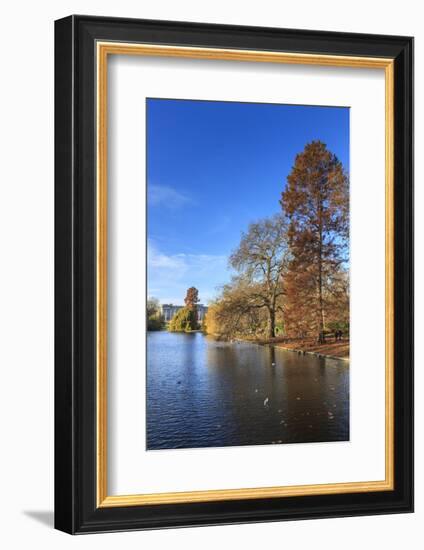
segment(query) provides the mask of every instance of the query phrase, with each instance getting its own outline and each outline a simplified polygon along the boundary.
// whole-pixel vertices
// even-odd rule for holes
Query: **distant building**
[[[164,318],[165,322],[169,322],[173,317],[183,306],[178,306],[171,304],[164,304],[162,305],[161,306],[161,310],[163,318]]]
[[[169,322],[179,310],[183,308],[184,306],[169,304],[161,304],[161,312],[165,321],[165,322]],[[202,322],[208,310],[208,307],[201,304],[197,304],[197,316],[198,322]]]

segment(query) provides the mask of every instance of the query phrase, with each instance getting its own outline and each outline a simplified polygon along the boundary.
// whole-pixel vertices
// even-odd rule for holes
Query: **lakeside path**
[[[349,340],[344,340],[340,341],[328,341],[323,344],[319,344],[314,341],[296,341],[281,343],[276,342],[275,345],[288,351],[299,352],[315,355],[341,359],[345,361],[349,361],[349,351],[350,345]]]
[[[296,340],[292,340],[288,342],[278,338],[263,340],[257,340],[256,343],[260,345],[273,345],[287,351],[331,358],[338,359],[348,362],[349,358],[350,344],[349,339],[343,339],[340,341],[334,341],[334,338],[328,338],[326,343],[322,344],[318,344],[315,339]]]
[[[291,351],[299,353],[304,353],[310,355],[315,355],[319,357],[328,357],[331,359],[338,359],[342,361],[349,361],[349,342],[345,343],[336,342],[328,344],[322,344],[309,347],[305,347],[293,344],[290,347],[286,344],[276,344],[276,346],[287,351]]]

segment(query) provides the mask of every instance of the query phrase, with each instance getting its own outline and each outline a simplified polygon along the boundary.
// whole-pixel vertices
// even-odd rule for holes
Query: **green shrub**
[[[147,330],[150,331],[157,331],[162,330],[165,326],[164,320],[162,316],[160,315],[155,315],[147,318]]]
[[[197,312],[195,309],[184,307],[176,313],[172,319],[169,324],[169,330],[175,332],[189,332],[198,328],[197,317]]]

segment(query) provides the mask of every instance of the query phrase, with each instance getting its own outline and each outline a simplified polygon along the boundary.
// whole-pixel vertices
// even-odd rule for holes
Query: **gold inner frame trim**
[[[97,507],[112,507],[233,500],[246,499],[385,491],[394,489],[394,186],[394,60],[389,58],[358,57],[246,50],[169,46],[145,44],[98,41],[96,45],[97,63],[97,203],[97,334],[96,349],[97,371]],[[385,234],[385,354],[385,480],[374,481],[248,488],[108,496],[107,488],[107,63],[109,55],[130,55],[257,62],[357,68],[385,69],[385,215],[386,219]]]

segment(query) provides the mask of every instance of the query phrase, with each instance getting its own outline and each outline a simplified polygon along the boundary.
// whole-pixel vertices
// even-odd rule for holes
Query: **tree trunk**
[[[322,261],[319,257],[319,264],[318,271],[319,269],[318,282],[318,324],[319,340],[325,341],[324,330],[324,308],[323,303],[322,280]]]
[[[322,266],[323,262],[323,240],[322,217],[322,202],[320,202],[318,210],[319,216],[319,236],[318,259],[318,323],[319,340],[321,344],[325,341],[324,330],[324,317],[323,294]]]
[[[275,310],[271,308],[268,308],[269,319],[268,320],[268,338],[273,338],[275,335]]]

